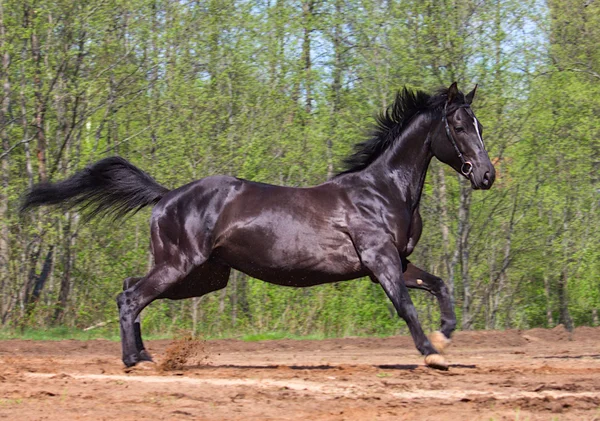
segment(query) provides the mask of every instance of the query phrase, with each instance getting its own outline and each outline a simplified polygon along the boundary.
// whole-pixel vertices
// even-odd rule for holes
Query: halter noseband
[[[460,151],[452,134],[449,125],[447,117],[447,104],[446,102],[442,115],[442,120],[445,126],[446,134],[451,143],[455,150],[462,164],[460,170],[463,175],[467,177],[471,174],[473,170],[473,166],[471,162],[465,160],[463,155]],[[459,108],[470,108],[470,104],[465,104],[458,107]]]

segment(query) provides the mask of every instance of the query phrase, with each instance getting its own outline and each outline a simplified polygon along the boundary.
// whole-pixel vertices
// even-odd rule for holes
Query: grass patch
[[[112,341],[120,341],[119,331],[116,323],[108,326],[86,331],[77,328],[69,327],[50,327],[43,329],[34,329],[30,328],[22,329],[13,329],[7,328],[0,330],[0,340],[7,340],[14,339],[44,341],[73,340],[79,340],[84,341],[98,339],[104,339]],[[239,339],[249,342],[290,339],[291,340],[321,340],[334,338],[347,337],[345,336],[327,335],[323,333],[317,333],[301,335],[283,331],[275,331],[271,332],[248,333],[232,332],[223,332],[217,335],[197,335],[200,340],[223,339]],[[189,336],[190,331],[183,329],[174,331],[152,332],[143,333],[144,340],[170,340],[182,337]],[[358,335],[358,337],[386,337],[390,335]]]
[[[14,339],[33,340],[66,340],[70,339],[81,340],[104,339],[111,340],[119,340],[119,333],[113,329],[100,329],[88,331],[69,327],[53,327],[44,329],[32,329],[28,328],[23,330],[17,329],[6,329],[0,330],[0,340]]]
[[[85,331],[81,329],[70,327],[50,327],[43,329],[33,329],[29,328],[23,329],[4,329],[0,330],[0,340],[20,339],[21,340],[48,341],[71,340],[79,340],[84,341],[98,339],[103,339],[116,342],[120,341],[120,336],[118,327],[116,324],[110,327],[106,327]],[[143,333],[144,340],[159,340],[163,339],[170,340],[178,337],[178,334],[171,332],[165,332],[163,333]]]

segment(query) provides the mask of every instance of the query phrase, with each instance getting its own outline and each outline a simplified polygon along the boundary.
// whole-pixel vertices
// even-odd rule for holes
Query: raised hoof
[[[446,348],[450,346],[452,342],[451,339],[447,338],[441,331],[436,331],[430,334],[429,339],[431,343],[438,352],[443,353]]]
[[[445,371],[448,370],[448,364],[444,358],[444,357],[439,354],[430,354],[425,357],[425,361],[426,365],[432,368]]]

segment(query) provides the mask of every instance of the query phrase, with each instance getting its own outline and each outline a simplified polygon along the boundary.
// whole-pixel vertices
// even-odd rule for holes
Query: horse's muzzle
[[[471,173],[469,178],[472,184],[472,188],[477,190],[480,189],[486,190],[491,188],[495,180],[495,170],[492,164],[488,165],[490,166],[484,165],[483,168],[476,166]]]

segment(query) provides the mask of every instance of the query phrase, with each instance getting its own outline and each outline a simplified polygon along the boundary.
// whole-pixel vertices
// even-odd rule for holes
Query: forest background
[[[0,324],[5,330],[46,329],[57,326],[79,329],[105,322],[106,334],[117,333],[115,297],[126,277],[143,275],[150,265],[148,210],[115,225],[103,220],[85,225],[77,212],[43,209],[19,216],[20,196],[35,182],[59,180],[104,157],[121,154],[171,189],[207,175],[228,174],[253,180],[292,186],[314,186],[342,169],[342,160],[366,135],[376,113],[385,108],[403,85],[429,91],[456,81],[465,92],[480,84],[473,108],[484,127],[484,140],[498,171],[492,191],[472,191],[468,182],[434,159],[428,173],[421,208],[426,229],[411,261],[446,280],[453,293],[461,329],[490,329],[598,325],[600,297],[600,0],[477,0],[200,0],[196,1],[134,0],[0,0]],[[233,273],[227,289],[193,300],[155,302],[144,313],[144,328],[147,333],[166,334],[183,330],[210,337],[273,333],[326,336],[395,334],[407,332],[380,287],[366,279],[305,289],[282,288]],[[425,329],[435,330],[439,320],[436,300],[422,291],[411,292]]]

